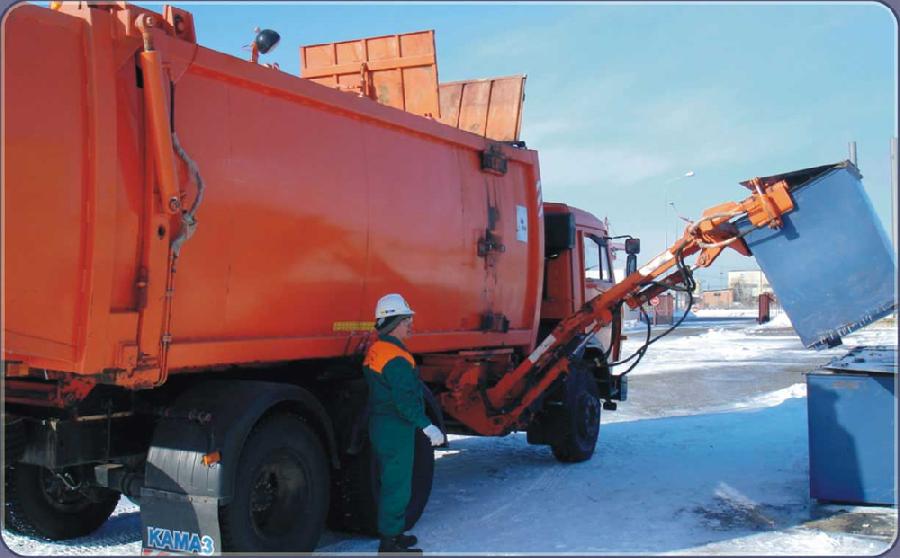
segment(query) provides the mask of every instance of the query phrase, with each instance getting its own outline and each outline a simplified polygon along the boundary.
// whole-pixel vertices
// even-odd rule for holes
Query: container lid
[[[422,116],[440,118],[440,110],[434,30],[364,38],[340,42],[300,46],[301,77],[334,88],[370,98],[382,104]]]
[[[520,132],[526,75],[513,76],[452,82],[439,84],[441,122],[497,141],[518,141]]]
[[[862,373],[897,374],[897,346],[879,345],[877,346],[859,346],[854,348],[849,352],[841,357],[837,357],[824,366],[822,370],[847,373]]]
[[[895,289],[896,279],[895,253],[860,179],[856,167],[846,162],[810,168],[759,179],[766,183],[783,180],[789,184],[795,209],[783,215],[783,226],[778,229],[753,227],[745,215],[735,223],[745,236],[745,243],[762,269],[804,346],[819,349],[841,344],[841,338],[893,312],[896,307]]]
[[[840,162],[831,164],[797,170],[765,177],[758,177],[762,184],[767,187],[782,181],[787,182],[790,189],[804,185],[813,179],[823,175],[834,170],[846,168],[858,179],[863,178],[857,167],[850,160],[845,160]],[[754,187],[751,180],[741,181],[740,184],[753,191]]]

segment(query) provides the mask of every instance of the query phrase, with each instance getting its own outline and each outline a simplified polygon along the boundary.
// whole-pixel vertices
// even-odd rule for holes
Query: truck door
[[[581,304],[595,297],[609,289],[614,283],[613,274],[606,240],[588,231],[579,231],[582,248],[583,275],[582,286],[582,292],[583,296]],[[612,332],[612,325],[600,329],[596,336],[596,340],[600,342],[604,349],[608,349],[611,342]]]

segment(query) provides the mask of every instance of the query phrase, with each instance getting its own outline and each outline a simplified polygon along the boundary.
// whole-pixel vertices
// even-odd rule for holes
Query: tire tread
[[[573,414],[578,395],[584,390],[596,398],[598,393],[596,381],[589,371],[580,366],[576,366],[568,376],[563,400],[564,404],[555,420],[557,431],[550,444],[552,453],[558,461],[568,463],[575,463],[589,460],[593,455],[596,443],[596,438],[588,449],[581,448],[577,439],[578,435]]]
[[[51,540],[65,540],[88,535],[92,533],[105,523],[114,510],[120,497],[119,493],[109,490],[97,489],[99,497],[97,501],[89,503],[85,509],[75,513],[61,512],[50,507],[38,492],[40,467],[33,465],[19,463],[4,468],[4,528],[20,534]],[[34,485],[34,491],[26,491],[23,484]]]
[[[248,435],[242,449],[235,478],[236,485],[241,482],[241,472],[246,470],[248,460],[255,458],[246,450],[251,444],[258,443],[256,438],[262,436],[277,438],[284,437],[286,432],[290,432],[290,439],[298,440],[310,450],[318,462],[317,466],[324,478],[311,480],[313,486],[330,486],[329,468],[324,448],[314,431],[302,417],[289,413],[278,413],[263,418],[257,423]],[[241,530],[249,528],[248,524],[239,521],[230,513],[240,516],[239,510],[231,508],[234,504],[234,498],[229,505],[220,508],[219,513],[220,533],[223,551],[228,552],[269,552],[264,549],[243,549],[240,534]],[[322,512],[316,525],[312,527],[305,540],[301,542],[302,548],[281,549],[277,551],[298,552],[312,552],[320,537],[324,526],[328,508],[329,492],[326,488],[323,502],[319,502]]]

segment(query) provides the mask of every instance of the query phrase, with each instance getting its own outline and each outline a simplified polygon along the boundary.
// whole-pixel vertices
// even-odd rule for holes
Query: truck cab
[[[607,223],[588,212],[565,204],[548,202],[543,204],[545,239],[545,260],[538,341],[542,340],[564,318],[572,314],[586,302],[609,289],[615,282],[613,267],[615,251],[611,242]],[[612,324],[600,330],[595,339],[595,344],[607,351],[613,343],[611,358],[618,359],[621,320],[617,320]]]

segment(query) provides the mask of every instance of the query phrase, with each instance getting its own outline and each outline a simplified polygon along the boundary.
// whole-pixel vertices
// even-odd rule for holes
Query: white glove
[[[445,441],[445,437],[442,431],[438,427],[433,424],[431,424],[423,429],[424,434],[430,439],[432,446],[437,446],[442,445]]]

